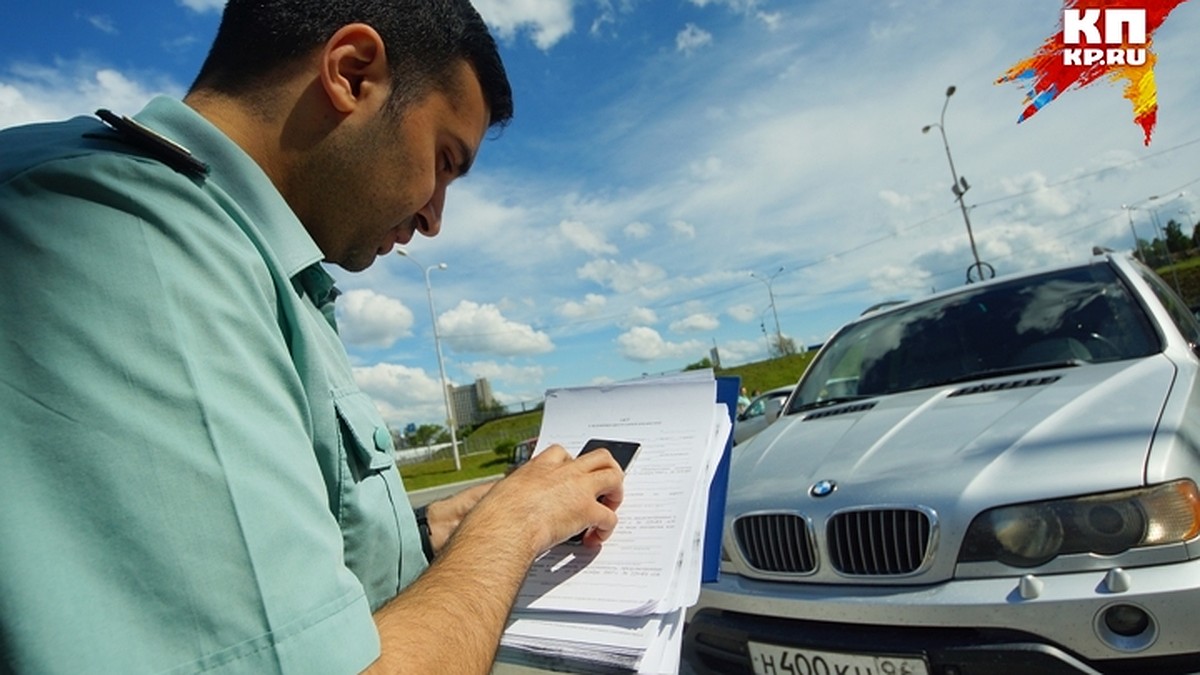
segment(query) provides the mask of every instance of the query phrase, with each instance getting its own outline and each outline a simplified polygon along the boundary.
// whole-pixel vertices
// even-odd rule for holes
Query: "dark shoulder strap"
[[[96,110],[96,115],[118,134],[121,140],[140,149],[179,172],[198,178],[205,176],[209,170],[208,165],[193,156],[189,150],[126,116],[119,116],[106,109]]]

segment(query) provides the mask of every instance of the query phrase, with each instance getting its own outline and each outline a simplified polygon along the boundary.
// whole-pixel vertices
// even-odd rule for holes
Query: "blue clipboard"
[[[730,434],[709,491],[709,500],[702,561],[701,582],[716,582],[719,573],[722,537],[732,442],[732,434]],[[735,419],[737,401],[740,389],[740,377],[717,377],[717,402],[725,405],[732,423]]]

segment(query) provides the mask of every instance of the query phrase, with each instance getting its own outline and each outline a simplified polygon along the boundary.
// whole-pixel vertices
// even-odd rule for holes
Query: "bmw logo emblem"
[[[837,484],[831,480],[820,480],[812,485],[809,490],[810,495],[818,498],[825,497],[833,493],[837,489]]]

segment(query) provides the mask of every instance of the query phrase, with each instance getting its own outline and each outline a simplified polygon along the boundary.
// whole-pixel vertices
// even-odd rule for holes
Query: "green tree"
[[[1172,219],[1168,221],[1165,228],[1166,246],[1167,250],[1171,253],[1176,253],[1183,252],[1189,249],[1191,245],[1190,239],[1183,233],[1181,224]]]
[[[684,367],[685,371],[699,370],[711,368],[713,367],[712,361],[709,357],[706,357],[694,363],[688,365]]]
[[[446,442],[450,439],[448,431],[439,425],[431,424],[421,424],[414,432],[409,435],[408,439],[410,447],[418,447],[427,446],[437,442],[444,442],[441,440],[444,436]]]
[[[792,338],[780,335],[774,340],[772,345],[775,356],[788,356],[795,355],[797,351],[795,342]]]

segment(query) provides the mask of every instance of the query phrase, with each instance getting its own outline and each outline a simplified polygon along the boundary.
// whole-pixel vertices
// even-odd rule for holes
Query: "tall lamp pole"
[[[1174,258],[1171,253],[1168,243],[1167,233],[1161,222],[1158,212],[1158,208],[1152,207],[1149,209],[1152,216],[1152,221],[1159,232],[1163,242],[1163,248],[1167,255],[1168,262],[1170,266],[1176,291],[1181,296],[1183,295],[1178,277]],[[1183,198],[1186,193],[1182,191],[1178,195],[1169,198],[1165,198],[1161,195],[1154,195],[1147,198],[1147,201],[1156,201],[1161,199],[1165,202],[1170,202]]]
[[[966,227],[974,260],[974,264],[967,268],[967,283],[981,280],[995,276],[995,269],[989,264],[980,260],[969,217],[968,210],[964,201],[964,194],[970,187],[965,178],[958,175],[953,162],[944,125],[944,119],[950,98],[956,92],[956,87],[952,85],[947,88],[939,122],[927,125],[922,128],[922,133],[928,133],[931,129],[936,127],[940,132],[953,179],[952,190],[959,204]],[[973,269],[975,273],[975,278],[971,277]]]
[[[785,269],[782,266],[766,280],[750,271],[750,276],[762,282],[766,285],[769,294],[770,304],[774,319],[776,331],[776,351],[782,356],[782,335],[774,298],[773,294],[772,285],[773,280]]]
[[[404,249],[397,249],[397,254],[405,258],[423,270],[429,305],[442,391],[456,472],[462,470],[456,435],[456,423],[452,408],[437,324],[436,312],[432,292],[430,273],[433,269],[445,270],[448,266],[443,262],[427,267],[423,266]]]
[[[1138,207],[1132,205],[1122,204],[1121,208],[1126,211],[1130,229],[1134,242],[1134,249],[1137,254],[1140,255],[1143,262],[1148,262],[1146,253],[1142,249],[1141,245],[1136,232],[1132,217],[1132,211]]]

